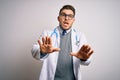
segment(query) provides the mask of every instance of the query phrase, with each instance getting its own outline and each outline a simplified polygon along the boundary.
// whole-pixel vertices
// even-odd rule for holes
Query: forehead
[[[60,12],[63,13],[70,14],[74,15],[73,11],[69,9],[64,9]]]

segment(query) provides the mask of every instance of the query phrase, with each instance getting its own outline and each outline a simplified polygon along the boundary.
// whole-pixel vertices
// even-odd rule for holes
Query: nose
[[[65,20],[68,20],[70,18],[67,16],[65,16]]]

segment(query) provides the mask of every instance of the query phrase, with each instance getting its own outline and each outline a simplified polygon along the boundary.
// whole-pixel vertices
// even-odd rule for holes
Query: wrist
[[[82,61],[87,61],[87,59],[79,59]]]

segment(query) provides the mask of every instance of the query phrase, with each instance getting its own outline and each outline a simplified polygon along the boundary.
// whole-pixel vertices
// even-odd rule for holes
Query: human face
[[[69,9],[63,9],[58,17],[58,20],[60,25],[62,29],[67,30],[71,28],[73,23],[75,20],[73,11]]]

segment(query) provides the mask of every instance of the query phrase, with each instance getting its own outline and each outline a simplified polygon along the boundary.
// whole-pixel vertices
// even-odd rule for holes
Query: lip
[[[70,24],[67,22],[66,22],[62,22],[66,25]]]

